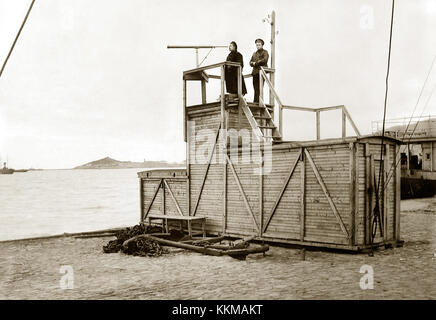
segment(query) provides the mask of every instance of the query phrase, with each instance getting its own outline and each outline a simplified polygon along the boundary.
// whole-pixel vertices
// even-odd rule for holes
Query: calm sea
[[[24,173],[15,173],[11,175],[0,175],[0,240],[6,240],[58,234],[66,232],[77,232],[135,225],[139,220],[139,183],[136,173],[146,169],[107,169],[97,170],[89,169],[87,170],[59,170],[31,171]]]

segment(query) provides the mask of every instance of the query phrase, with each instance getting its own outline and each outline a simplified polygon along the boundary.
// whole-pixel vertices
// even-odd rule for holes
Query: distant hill
[[[156,168],[177,167],[184,167],[185,163],[171,163],[164,161],[147,161],[141,162],[121,161],[113,159],[109,157],[106,157],[101,159],[87,163],[83,165],[75,167],[74,169],[111,169],[134,168]]]

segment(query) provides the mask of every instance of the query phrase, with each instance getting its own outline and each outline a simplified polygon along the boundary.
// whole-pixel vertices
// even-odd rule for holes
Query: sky
[[[0,81],[0,158],[14,168],[69,168],[107,156],[117,159],[134,161],[151,160],[181,161],[186,157],[183,138],[182,71],[196,67],[194,50],[169,50],[166,45],[225,45],[234,40],[246,63],[243,73],[249,73],[248,61],[255,50],[254,40],[259,37],[266,40],[265,49],[270,50],[270,25],[262,21],[273,9],[276,13],[278,33],[276,39],[276,89],[284,105],[315,107],[345,105],[362,134],[372,133],[372,121],[382,119],[387,61],[391,5],[391,0],[271,0],[253,1],[231,0],[155,0],[37,0]],[[396,0],[387,118],[407,117],[412,114],[426,76],[436,52],[436,0]],[[4,60],[28,8],[31,0],[0,0],[0,63]],[[284,110],[284,140],[308,140],[315,138],[315,114]],[[340,114],[335,111],[321,115],[321,138],[340,136]],[[436,97],[431,97],[427,106],[426,101],[436,80],[436,71],[433,69],[415,114],[436,114]],[[229,51],[225,48],[213,50],[202,65],[224,61]],[[198,97],[198,87],[189,87],[188,100],[193,104]],[[217,100],[219,93],[212,84],[207,96],[209,101]],[[248,100],[252,99],[252,80],[247,78]],[[200,61],[209,52],[200,50]]]

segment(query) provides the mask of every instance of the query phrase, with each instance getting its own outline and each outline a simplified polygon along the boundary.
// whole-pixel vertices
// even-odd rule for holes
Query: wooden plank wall
[[[186,180],[180,179],[167,180],[184,214],[187,214],[189,200],[191,215],[207,217],[207,228],[209,232],[239,235],[257,235],[269,240],[300,241],[348,247],[361,246],[368,242],[368,230],[371,199],[368,198],[369,174],[369,165],[372,157],[377,178],[381,144],[379,139],[365,139],[350,143],[340,142],[330,144],[300,147],[285,143],[278,148],[273,149],[272,170],[263,176],[254,173],[259,167],[259,158],[253,155],[251,163],[242,163],[240,158],[231,158],[227,164],[216,156],[222,148],[222,139],[219,135],[211,164],[194,162],[199,148],[207,149],[215,143],[215,139],[195,141],[189,151],[190,164],[188,168],[190,191],[188,200]],[[210,104],[204,109],[193,107],[188,108],[187,119],[195,122],[195,132],[207,128],[215,135],[221,123],[218,103]],[[398,212],[397,178],[394,171],[394,176],[389,182],[386,194],[386,234],[383,240],[393,240],[395,228],[399,229]],[[179,215],[168,191],[159,190],[154,203],[150,209],[150,213],[163,213]],[[224,125],[230,128],[250,128],[245,116],[240,120],[237,112],[229,109],[226,113]],[[145,209],[153,196],[160,180],[152,179],[143,179],[143,204]],[[394,142],[388,140],[385,174],[395,165],[396,147]],[[320,178],[325,188],[320,185]],[[315,173],[311,161],[316,168]]]
[[[346,229],[350,232],[350,200],[349,196],[350,180],[349,172],[350,158],[350,150],[348,144],[333,145],[307,148],[308,149],[331,197],[344,224]],[[307,160],[305,165],[306,177],[306,234],[303,240],[308,241],[341,244],[348,244],[349,240],[341,230],[340,224],[334,215],[309,163]]]

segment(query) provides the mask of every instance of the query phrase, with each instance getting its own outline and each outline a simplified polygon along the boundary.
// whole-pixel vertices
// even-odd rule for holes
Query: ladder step
[[[252,104],[254,105],[249,105],[247,106],[251,109],[264,110],[265,108],[264,106],[256,105]],[[272,108],[268,107],[267,108],[268,110],[272,110]]]
[[[255,118],[258,119],[271,120],[271,117],[267,116],[260,116],[254,115]]]
[[[258,125],[259,128],[266,129],[276,129],[276,127],[274,126],[268,126]]]

